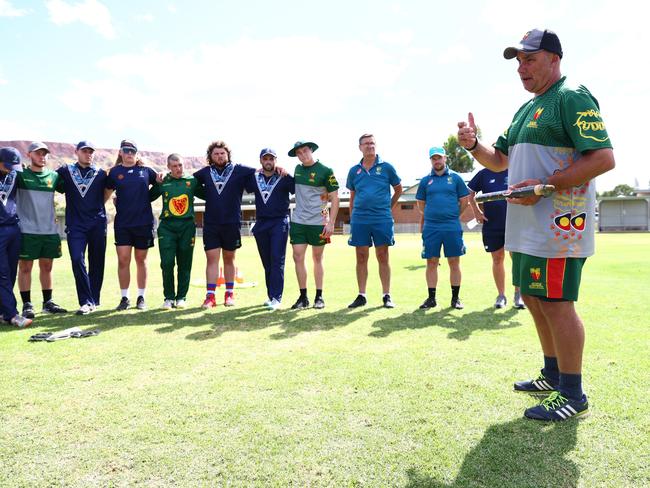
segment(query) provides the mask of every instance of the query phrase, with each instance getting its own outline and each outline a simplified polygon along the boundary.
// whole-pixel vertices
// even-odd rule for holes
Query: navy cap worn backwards
[[[9,171],[15,170],[20,171],[22,170],[20,154],[18,150],[13,147],[2,147],[0,150],[0,163]]]
[[[532,29],[525,34],[518,47],[509,47],[505,49],[503,54],[505,59],[511,59],[516,57],[519,52],[532,53],[543,50],[559,55],[561,59],[563,55],[560,41],[556,33],[547,29],[546,30]]]
[[[276,153],[273,149],[269,148],[265,148],[261,150],[260,155],[259,157],[261,158],[266,155],[271,155],[276,158],[277,158],[277,154]]]
[[[95,147],[93,143],[89,141],[83,140],[78,143],[76,147],[76,150],[80,150],[86,148],[92,149],[94,152],[95,148]]]

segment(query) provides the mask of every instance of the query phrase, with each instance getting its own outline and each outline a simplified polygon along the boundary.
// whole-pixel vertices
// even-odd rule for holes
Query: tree
[[[636,195],[635,189],[626,184],[620,184],[615,186],[613,190],[603,192],[601,195],[603,197],[630,196]]]
[[[456,135],[450,135],[447,140],[443,145],[444,148],[447,154],[447,164],[451,170],[461,173],[468,173],[473,171],[473,159],[465,149],[459,145],[458,140]]]

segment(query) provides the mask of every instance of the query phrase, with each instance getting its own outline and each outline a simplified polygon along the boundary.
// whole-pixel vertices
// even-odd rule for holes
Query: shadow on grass
[[[431,313],[424,310],[419,310],[396,317],[377,321],[372,326],[378,329],[368,334],[372,337],[381,338],[389,336],[391,333],[407,329],[418,329],[434,326],[452,329],[447,338],[463,341],[469,338],[474,331],[483,330],[498,330],[516,327],[522,324],[514,317],[518,313],[517,309],[511,308],[504,311],[496,312],[494,308],[490,307],[483,310],[463,314],[450,308],[442,309]]]
[[[544,423],[521,418],[506,423],[494,425],[488,428],[480,441],[465,457],[457,476],[453,482],[447,483],[442,482],[413,468],[407,470],[408,481],[404,487],[408,488],[506,487],[518,488],[535,487],[574,487],[578,485],[580,473],[578,467],[568,456],[576,445],[579,420],[574,419],[559,423]]]
[[[414,271],[424,269],[426,268],[426,263],[418,265],[408,265],[403,267],[403,269],[405,269],[409,271]]]
[[[324,312],[318,312],[311,310],[296,311],[292,310],[279,310],[271,312],[261,307],[252,307],[251,313],[242,314],[242,308],[218,314],[215,318],[219,321],[208,330],[199,331],[186,336],[191,340],[207,340],[216,338],[227,332],[240,331],[244,332],[260,330],[269,327],[280,327],[283,331],[271,334],[270,338],[276,340],[287,339],[304,332],[324,331],[345,326],[367,315],[380,307],[369,308],[365,306],[363,310],[342,309]]]

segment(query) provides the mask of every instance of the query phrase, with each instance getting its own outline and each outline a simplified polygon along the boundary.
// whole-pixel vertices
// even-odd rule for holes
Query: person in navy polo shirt
[[[395,307],[390,295],[390,281],[389,246],[394,245],[394,223],[391,210],[398,200],[402,192],[401,180],[391,164],[382,160],[376,152],[376,143],[373,134],[363,134],[359,139],[359,148],[363,155],[361,161],[349,170],[346,185],[350,192],[351,234],[347,244],[356,248],[356,272],[359,294],[348,307],[355,308],[367,305],[366,288],[368,273],[369,248],[374,245],[383,295],[383,305],[386,309]],[[391,199],[391,186],[394,190]]]
[[[489,169],[485,168],[476,174],[468,184],[470,191],[470,203],[476,220],[482,224],[482,238],[485,250],[491,254],[492,260],[492,272],[498,294],[494,307],[498,309],[504,308],[507,303],[505,292],[505,269],[504,265],[505,255],[504,247],[505,239],[505,227],[507,208],[507,202],[503,200],[483,203],[479,206],[474,199],[477,192],[487,193],[508,190],[508,169],[501,172],[494,172]],[[521,309],[525,308],[519,289],[515,286],[514,307]]]
[[[66,221],[66,236],[80,308],[76,311],[76,315],[85,315],[95,310],[100,304],[100,295],[104,275],[107,225],[104,196],[106,172],[93,164],[95,147],[90,141],[82,141],[77,144],[75,153],[77,158],[77,162],[59,167],[56,172],[61,176],[62,184],[56,190],[65,193],[66,203],[65,217]],[[86,267],[85,258],[86,247],[88,251],[88,270]]]
[[[196,172],[194,176],[205,193],[206,199],[203,226],[203,241],[207,260],[206,269],[207,291],[202,308],[216,308],[215,291],[219,268],[220,255],[223,248],[223,264],[226,286],[224,306],[234,306],[235,258],[236,251],[241,245],[241,198],[247,182],[255,172],[254,168],[232,163],[230,147],[223,141],[215,141],[209,145],[206,152],[207,166]]]
[[[20,161],[20,154],[14,147],[1,147],[0,152],[0,311],[4,320],[17,327],[23,328],[31,325],[32,320],[18,314],[16,299],[13,290],[16,278],[21,244],[21,232],[18,224],[19,220],[17,213],[16,199],[18,172],[23,170]]]
[[[290,194],[295,192],[294,178],[288,175],[282,176],[276,172],[277,154],[272,148],[263,148],[260,153],[260,163],[263,169],[249,177],[246,188],[247,192],[255,194],[256,220],[252,230],[265,271],[265,278],[268,299],[264,305],[271,310],[277,310],[280,306],[283,294],[286,248],[289,231],[289,210]]]
[[[152,169],[145,166],[137,156],[137,146],[134,141],[126,139],[121,142],[115,166],[109,171],[106,182],[106,198],[108,199],[114,190],[116,195],[115,204],[116,212],[114,224],[115,243],[118,257],[118,278],[122,296],[116,310],[121,311],[130,308],[129,292],[131,255],[133,250],[137,271],[137,285],[138,289],[136,307],[141,310],[146,309],[145,294],[147,275],[146,259],[149,248],[154,246],[154,219],[149,196],[149,189],[156,181],[157,173]]]
[[[428,297],[419,308],[428,309],[436,306],[436,289],[438,277],[438,267],[441,247],[444,247],[444,253],[450,268],[450,279],[452,291],[451,308],[463,309],[459,296],[461,281],[460,256],[466,254],[459,217],[468,204],[469,190],[460,176],[446,166],[446,153],[443,147],[432,147],[429,152],[432,168],[431,173],[421,179],[416,195],[417,207],[423,215],[423,227],[422,232],[423,246],[422,257],[427,259],[426,278],[428,289]]]

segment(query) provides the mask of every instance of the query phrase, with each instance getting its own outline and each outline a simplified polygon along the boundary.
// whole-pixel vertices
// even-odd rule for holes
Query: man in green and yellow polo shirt
[[[313,158],[313,153],[319,146],[312,142],[298,141],[288,153],[289,157],[298,157],[301,163],[296,166],[294,175],[296,207],[291,217],[290,239],[293,249],[293,255],[300,294],[292,309],[304,309],[310,306],[307,296],[307,273],[305,262],[306,246],[311,245],[314,264],[314,276],[316,288],[316,294],[313,307],[320,310],[325,306],[322,294],[324,272],[322,260],[324,248],[333,232],[339,205],[338,191],[339,185],[332,170]],[[327,208],[331,201],[331,209]]]
[[[35,313],[31,297],[31,277],[34,260],[38,260],[43,300],[43,313],[63,313],[68,312],[52,300],[53,281],[52,276],[53,260],[62,256],[61,241],[55,219],[54,194],[56,188],[62,184],[59,174],[47,167],[49,148],[43,142],[34,142],[27,148],[31,164],[23,171],[18,173],[17,211],[20,218],[21,242],[18,271],[18,285],[23,304],[22,315],[27,318],[34,318]]]
[[[183,158],[175,153],[168,155],[167,165],[170,172],[150,189],[150,196],[152,201],[162,194],[163,200],[163,207],[157,232],[162,266],[164,299],[163,308],[168,309],[175,308],[184,308],[186,304],[186,298],[189,287],[195,240],[195,227],[193,200],[197,190],[197,180],[191,176],[184,175]],[[174,268],[177,264],[177,287],[175,289]]]

